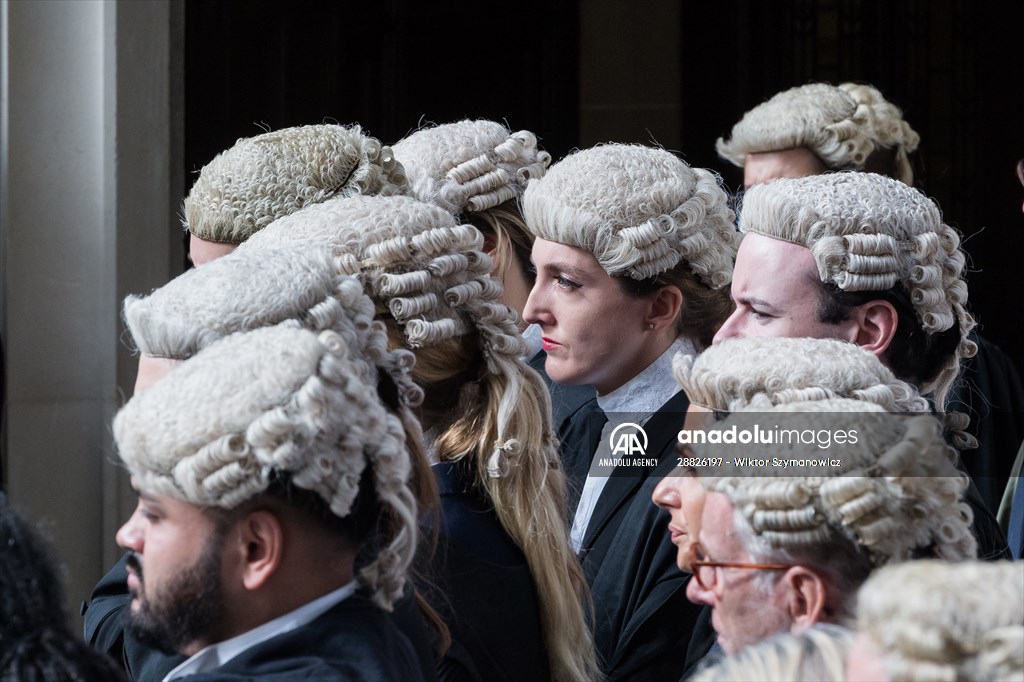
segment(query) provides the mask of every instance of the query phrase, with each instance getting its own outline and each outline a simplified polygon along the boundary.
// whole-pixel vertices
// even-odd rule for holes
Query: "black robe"
[[[185,660],[184,656],[167,654],[141,643],[125,630],[124,623],[131,600],[127,587],[126,554],[95,586],[87,605],[83,604],[84,640],[92,646],[109,655],[122,665],[129,678],[142,681],[161,680],[174,668]],[[395,603],[393,613],[386,617],[392,619],[405,635],[418,655],[425,680],[435,680],[435,658],[432,646],[433,639],[412,595],[411,589],[407,586],[405,595]]]
[[[244,651],[215,670],[183,678],[191,682],[229,682],[255,679],[273,681],[316,680],[320,682],[415,682],[424,680],[420,664],[407,638],[401,634],[388,617],[367,598],[357,593],[346,599],[306,625],[276,636]]]
[[[477,680],[484,682],[542,682],[550,677],[547,654],[544,644],[537,594],[530,569],[522,552],[506,533],[493,508],[475,488],[472,479],[460,463],[445,462],[432,466],[439,488],[441,507],[436,545],[422,589],[423,594],[449,627],[453,645],[439,672],[440,681]]]
[[[700,608],[685,598],[686,575],[677,566],[677,547],[671,542],[667,528],[670,515],[652,502],[653,491],[658,482],[677,466],[677,434],[682,427],[688,405],[686,395],[679,391],[643,425],[649,440],[645,456],[659,460],[656,466],[641,473],[635,468],[616,468],[602,491],[584,534],[580,554],[594,601],[593,631],[598,654],[609,680],[678,680],[683,671],[690,634]],[[575,414],[563,436],[563,462],[578,490],[596,450],[603,420],[595,417],[596,400]]]
[[[561,433],[568,419],[574,414],[586,403],[593,400],[596,394],[593,386],[587,385],[579,385],[559,384],[552,381],[546,372],[546,351],[540,350],[526,363],[539,374],[548,387],[552,408],[552,425],[556,433]]]
[[[964,451],[961,456],[964,466],[977,487],[978,496],[990,510],[998,509],[1017,452],[1024,438],[1024,387],[1012,361],[1002,350],[980,335],[972,332],[971,337],[978,345],[978,352],[974,357],[964,360],[961,373],[951,392],[948,403],[949,409],[968,413],[971,421],[967,430],[979,440],[978,449]]]

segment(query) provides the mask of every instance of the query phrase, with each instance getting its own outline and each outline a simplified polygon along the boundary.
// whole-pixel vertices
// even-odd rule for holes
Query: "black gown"
[[[453,645],[438,672],[441,681],[478,680],[484,682],[542,682],[550,678],[547,653],[544,644],[537,593],[525,556],[504,530],[494,509],[476,489],[461,463],[443,462],[432,467],[439,488],[441,507],[434,551],[421,589],[427,600],[449,627]]]
[[[670,515],[652,502],[653,489],[677,464],[677,435],[683,424],[689,400],[679,391],[643,425],[649,440],[645,456],[657,459],[657,465],[641,473],[634,468],[614,470],[598,499],[582,541],[580,554],[594,602],[593,631],[598,654],[609,680],[678,680],[683,672],[689,640],[700,607],[686,600],[685,585],[688,578],[677,566],[677,547],[671,542],[667,528]],[[563,437],[563,461],[576,490],[581,487],[598,444],[603,418],[594,401],[586,405],[571,419]]]
[[[424,680],[420,664],[407,638],[399,632],[389,617],[367,598],[357,593],[349,597],[306,625],[276,636],[246,650],[215,670],[182,678],[192,682],[230,682],[259,679],[274,682],[293,682],[297,680],[314,680],[326,682],[415,682]]]
[[[122,665],[130,679],[145,681],[161,680],[173,669],[185,660],[185,656],[167,654],[141,643],[125,630],[124,624],[131,598],[127,588],[126,554],[95,586],[87,605],[83,605],[84,641],[108,655]],[[435,679],[436,658],[432,648],[434,640],[407,584],[406,593],[394,604],[394,611],[384,617],[393,621],[404,634],[418,656],[421,677],[426,680]]]

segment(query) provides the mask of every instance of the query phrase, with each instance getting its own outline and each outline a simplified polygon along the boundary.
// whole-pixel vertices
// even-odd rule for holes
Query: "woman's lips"
[[[547,352],[560,347],[562,345],[547,337],[542,336],[541,341],[542,349]]]

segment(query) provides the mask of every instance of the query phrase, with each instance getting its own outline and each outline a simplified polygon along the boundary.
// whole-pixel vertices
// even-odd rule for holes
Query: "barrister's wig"
[[[244,245],[243,251],[289,246],[300,249],[312,244],[326,245],[333,253],[338,271],[357,276],[377,302],[384,305],[403,331],[406,345],[413,349],[431,346],[449,339],[477,332],[492,372],[497,361],[526,354],[526,345],[519,333],[510,310],[498,302],[502,290],[500,282],[490,277],[491,259],[482,251],[483,235],[472,225],[462,225],[446,210],[411,198],[366,196],[314,206],[275,222]]]
[[[211,242],[240,244],[274,220],[309,205],[360,194],[392,195],[410,193],[403,169],[395,160],[390,148],[363,133],[360,127],[324,124],[288,128],[238,140],[233,147],[219,154],[203,168],[184,203],[184,227],[196,236]]]
[[[717,139],[716,147],[719,155],[740,167],[744,166],[747,154],[780,151],[796,148],[805,148],[811,151],[831,170],[874,170],[873,157],[883,153],[891,154],[892,177],[909,185],[913,184],[913,171],[908,156],[917,149],[920,137],[903,118],[901,110],[886,100],[877,89],[869,85],[846,83],[837,86],[824,83],[811,83],[781,92],[747,112],[733,128],[729,140]]]
[[[576,247],[591,253],[609,275],[646,281],[682,265],[688,267],[704,286],[717,291],[730,283],[738,239],[733,223],[734,216],[719,177],[709,171],[691,167],[667,150],[637,145],[607,144],[575,152],[552,166],[543,178],[530,180],[523,198],[523,211],[528,227],[536,237]]]
[[[747,550],[756,555],[771,556],[773,562],[810,564],[837,575],[855,568],[858,562],[864,566],[861,579],[871,567],[924,556],[953,560],[976,557],[976,543],[970,529],[973,514],[962,499],[969,480],[955,465],[955,453],[942,437],[939,421],[931,415],[903,416],[887,413],[873,403],[843,399],[788,403],[759,413],[735,412],[714,428],[769,429],[780,422],[779,429],[846,434],[842,443],[836,441],[826,450],[778,436],[773,444],[760,446],[760,455],[776,462],[785,460],[794,466],[754,469],[742,466],[732,458],[751,451],[751,447],[724,444],[692,446],[697,455],[723,457],[730,465],[702,471],[702,480],[709,490],[727,493],[737,510],[737,531],[748,536]],[[824,466],[808,460],[818,456],[835,460]],[[847,580],[846,587],[857,587],[856,580]]]
[[[360,375],[367,383],[376,383],[378,369],[386,370],[406,405],[415,406],[422,401],[422,391],[411,379],[412,353],[402,350],[388,352],[384,324],[375,320],[375,306],[357,280],[337,273],[331,256],[324,246],[311,245],[303,249],[279,249],[263,252],[235,251],[200,268],[193,268],[145,296],[127,295],[123,307],[126,324],[138,349],[150,356],[185,360],[217,340],[232,333],[283,323],[316,331],[332,330],[340,334],[351,347],[353,362],[362,354],[363,370]]]
[[[1024,679],[1024,561],[989,562],[973,561],[954,563],[935,561],[914,561],[880,570],[865,583],[858,595],[858,630],[869,637],[884,653],[883,664],[893,681],[930,680],[980,682]]]
[[[872,173],[839,173],[778,180],[750,188],[745,194],[739,229],[808,247],[814,256],[821,282],[842,292],[882,292],[899,289],[906,294],[922,331],[928,336],[957,328],[960,342],[934,375],[920,378],[921,393],[935,393],[940,408],[959,370],[960,358],[973,356],[977,347],[967,336],[976,323],[966,308],[968,288],[963,276],[965,257],[957,231],[944,223],[938,206],[922,193],[898,181]]]
[[[486,120],[465,120],[457,122],[424,128],[414,132],[393,145],[394,155],[404,167],[412,193],[419,200],[435,204],[457,216],[480,212],[521,196],[529,179],[542,177],[551,162],[551,155],[538,148],[536,135],[526,129],[513,133],[503,124]]]
[[[692,403],[715,411],[726,412],[767,410],[773,406],[792,402],[838,398],[848,398],[874,403],[891,412],[910,413],[929,413],[931,407],[913,386],[897,379],[874,354],[856,345],[834,339],[758,337],[726,340],[709,348],[696,357],[679,352],[673,362],[675,376]]]
[[[143,487],[201,507],[231,509],[267,491],[274,479],[287,478],[296,487],[316,493],[336,517],[347,518],[356,503],[364,471],[368,467],[376,497],[394,519],[377,558],[360,572],[378,604],[387,609],[400,594],[415,547],[417,520],[415,499],[409,487],[410,463],[402,421],[384,404],[375,384],[364,383],[361,353],[336,331],[315,332],[283,325],[231,335],[204,349],[152,387],[130,400],[114,419],[113,429],[120,457]]]

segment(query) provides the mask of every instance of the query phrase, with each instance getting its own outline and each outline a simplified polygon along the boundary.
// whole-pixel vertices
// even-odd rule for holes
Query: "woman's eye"
[[[579,289],[581,285],[567,278],[563,275],[560,275],[555,278],[558,285],[564,289]]]
[[[756,319],[761,320],[765,320],[772,319],[773,316],[763,312],[755,309],[751,309],[751,315]]]

